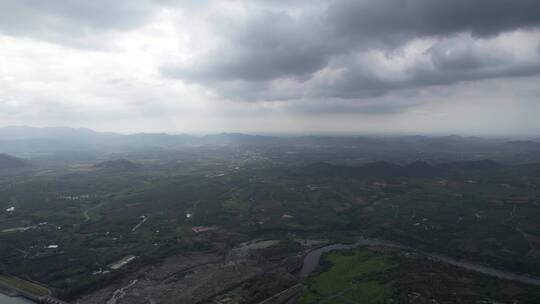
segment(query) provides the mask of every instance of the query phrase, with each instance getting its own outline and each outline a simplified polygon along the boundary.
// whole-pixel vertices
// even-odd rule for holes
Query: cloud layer
[[[347,1],[333,1],[328,7],[320,3],[320,8],[297,15],[280,8],[247,8],[246,18],[233,18],[217,33],[222,42],[209,52],[200,54],[190,61],[176,66],[164,65],[161,71],[167,76],[190,81],[215,88],[225,98],[240,99],[249,101],[308,98],[361,98],[385,95],[388,91],[406,88],[449,84],[461,81],[533,75],[540,72],[540,54],[534,52],[539,41],[536,28],[540,23],[540,2],[531,0],[510,1],[506,0],[454,1],[413,0]],[[522,35],[514,35],[515,31],[521,31]]]
[[[494,117],[508,110],[511,104],[521,109],[511,127],[520,131],[526,114],[538,108],[534,102],[540,95],[534,84],[540,76],[540,2],[536,0],[352,0],[235,1],[215,0],[194,1],[182,0],[55,1],[6,0],[0,2],[0,108],[0,119],[6,124],[58,124],[63,122],[91,127],[114,128],[122,122],[121,130],[131,130],[133,125],[160,130],[255,130],[337,130],[341,128],[338,116],[355,124],[357,130],[381,129],[390,121],[410,122],[418,130],[441,119],[469,109]],[[486,131],[490,127],[471,122],[463,125]],[[450,130],[451,124],[441,124],[440,130]],[[540,124],[534,123],[528,130],[540,130]],[[491,102],[492,109],[475,107]],[[155,127],[156,121],[166,125]],[[426,115],[433,117],[422,122]]]

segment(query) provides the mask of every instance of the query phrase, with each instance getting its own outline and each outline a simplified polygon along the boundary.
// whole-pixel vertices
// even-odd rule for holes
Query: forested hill
[[[27,166],[27,163],[22,159],[6,154],[0,154],[0,170],[2,169],[6,169],[21,168]]]

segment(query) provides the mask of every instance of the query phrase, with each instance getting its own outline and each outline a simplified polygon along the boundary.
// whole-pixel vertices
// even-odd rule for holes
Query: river
[[[23,298],[17,297],[10,297],[0,293],[0,304],[35,304],[35,303],[30,301]]]
[[[335,250],[351,249],[360,246],[381,246],[413,251],[438,261],[472,271],[499,278],[523,283],[531,285],[540,286],[540,278],[518,274],[463,260],[457,260],[448,256],[434,253],[429,253],[396,243],[382,240],[374,239],[360,238],[355,244],[335,244],[319,248],[311,251],[305,256],[303,266],[298,275],[303,278],[307,277],[315,270],[319,263],[320,258],[323,253]]]

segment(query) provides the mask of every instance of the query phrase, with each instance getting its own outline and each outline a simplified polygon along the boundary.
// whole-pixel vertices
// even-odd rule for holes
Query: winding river
[[[467,261],[454,259],[448,256],[439,254],[426,252],[396,243],[377,239],[360,238],[355,244],[336,244],[330,245],[313,250],[305,256],[303,266],[298,274],[302,278],[308,277],[317,267],[322,254],[334,250],[338,250],[351,249],[360,246],[380,246],[408,250],[413,251],[435,260],[451,265],[472,271],[495,277],[508,280],[515,281],[531,285],[540,286],[540,278],[524,275],[514,273]]]
[[[23,298],[17,297],[10,297],[6,295],[0,293],[0,304],[34,304],[34,303],[30,301]]]

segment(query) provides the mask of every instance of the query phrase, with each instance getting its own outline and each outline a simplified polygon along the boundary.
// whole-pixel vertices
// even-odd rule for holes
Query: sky
[[[250,133],[331,133],[509,135],[540,135],[540,1],[536,0],[253,0],[91,0],[1,0],[0,5],[0,126],[14,125],[83,127],[125,133],[149,132],[191,133],[239,132]]]

